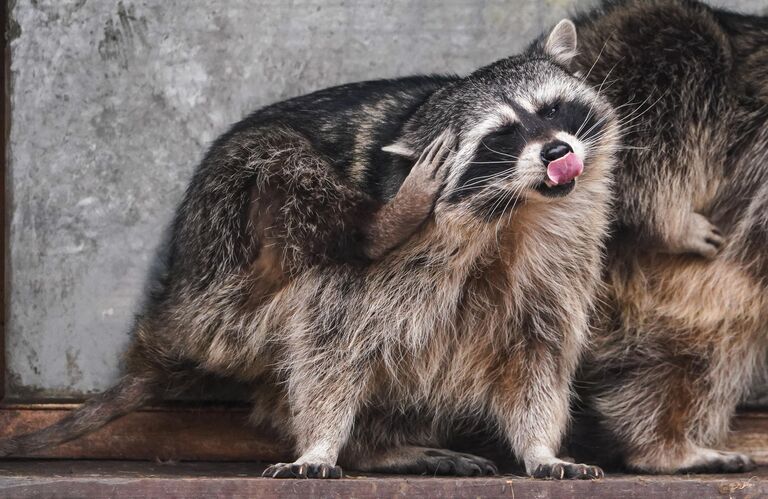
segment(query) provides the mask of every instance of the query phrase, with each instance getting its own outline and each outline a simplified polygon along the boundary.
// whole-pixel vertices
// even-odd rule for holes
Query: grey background
[[[106,388],[113,380],[152,252],[194,168],[210,141],[250,110],[275,101],[343,82],[427,72],[465,72],[522,49],[531,39],[577,7],[588,7],[593,1],[321,0],[163,0],[114,2],[103,0],[21,0],[11,3],[12,107],[8,165],[9,232],[7,354],[7,394],[17,398],[77,397]],[[716,3],[750,12],[768,13],[768,0],[735,0]]]

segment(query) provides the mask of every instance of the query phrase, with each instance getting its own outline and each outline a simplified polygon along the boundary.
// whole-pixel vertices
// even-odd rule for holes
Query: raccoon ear
[[[392,144],[384,147],[381,150],[388,153],[412,159],[418,159],[419,155],[410,144],[406,143],[402,138]]]
[[[548,37],[544,46],[544,50],[546,54],[554,59],[558,63],[568,67],[577,53],[577,34],[576,27],[572,21],[568,19],[562,19],[554,28]]]

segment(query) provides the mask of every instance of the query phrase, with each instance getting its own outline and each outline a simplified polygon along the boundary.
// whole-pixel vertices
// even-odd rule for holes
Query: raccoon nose
[[[541,156],[542,160],[547,164],[560,158],[573,151],[570,145],[561,141],[555,141],[542,146]]]

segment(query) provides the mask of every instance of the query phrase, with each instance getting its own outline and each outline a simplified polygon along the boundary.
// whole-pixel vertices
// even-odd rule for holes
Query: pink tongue
[[[567,184],[583,173],[583,164],[581,160],[576,154],[571,152],[560,158],[549,163],[547,169],[548,178],[556,185]]]

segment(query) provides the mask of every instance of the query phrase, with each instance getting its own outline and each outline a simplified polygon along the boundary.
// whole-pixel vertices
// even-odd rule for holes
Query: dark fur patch
[[[517,124],[506,127],[483,138],[473,159],[459,179],[458,186],[449,198],[449,202],[457,203],[482,190],[491,183],[505,176],[513,176],[516,161],[526,144],[526,137],[521,126]]]

